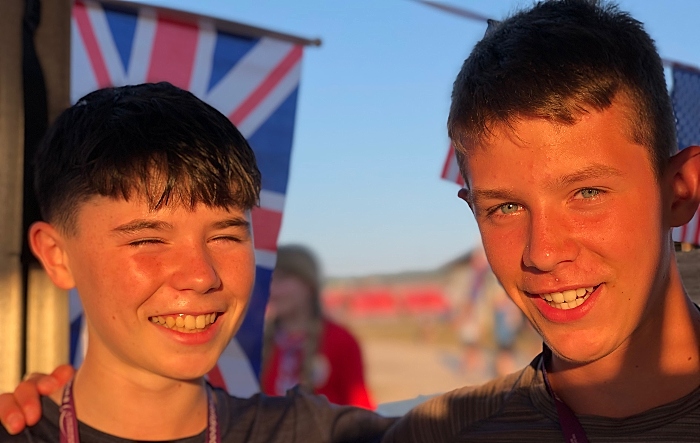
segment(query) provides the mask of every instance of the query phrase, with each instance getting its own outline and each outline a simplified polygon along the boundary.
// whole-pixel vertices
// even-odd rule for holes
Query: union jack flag
[[[314,42],[229,22],[170,10],[120,2],[79,0],[73,5],[71,39],[71,101],[75,101],[90,91],[103,87],[161,81],[168,81],[191,92],[223,113],[237,126],[253,148],[263,177],[260,206],[252,211],[256,264],[256,282],[249,309],[241,328],[209,375],[210,383],[226,388],[233,395],[248,396],[259,390],[263,318],[272,270],[275,264],[277,241],[283,213],[288,178],[303,46]],[[71,361],[79,366],[87,344],[82,309],[77,294],[71,293]]]

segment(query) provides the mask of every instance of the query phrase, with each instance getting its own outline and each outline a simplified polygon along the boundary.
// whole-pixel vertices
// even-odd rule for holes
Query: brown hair
[[[74,232],[76,208],[79,204],[96,195],[128,200],[134,196],[144,198],[152,210],[171,204],[182,204],[192,209],[197,203],[220,207],[248,209],[257,204],[262,179],[252,149],[238,130],[224,115],[189,92],[164,82],[102,89],[88,94],[60,115],[48,133],[35,158],[35,188],[44,220],[55,224],[67,233]]]
[[[531,9],[517,13],[494,27],[475,47],[463,65],[454,83],[450,112],[447,126],[464,175],[464,156],[471,148],[484,142],[490,136],[490,129],[498,125],[512,126],[519,117],[540,117],[564,124],[574,124],[583,113],[607,109],[617,98],[624,98],[630,105],[630,137],[648,149],[658,177],[670,156],[677,150],[673,112],[665,81],[662,63],[653,41],[639,22],[613,5],[604,5],[597,1],[577,0],[551,0],[536,3]]]

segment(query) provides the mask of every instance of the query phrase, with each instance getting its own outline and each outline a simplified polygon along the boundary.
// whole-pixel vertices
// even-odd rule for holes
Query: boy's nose
[[[541,214],[531,217],[528,236],[523,253],[523,264],[529,268],[534,268],[540,271],[547,272],[553,271],[560,263],[573,261],[578,256],[578,246],[572,235],[571,229],[560,219],[554,214]]]
[[[203,245],[196,245],[192,244],[185,247],[180,250],[178,260],[180,264],[172,276],[172,283],[175,288],[179,290],[189,290],[203,294],[220,287],[221,281],[217,267],[215,262],[207,250]]]

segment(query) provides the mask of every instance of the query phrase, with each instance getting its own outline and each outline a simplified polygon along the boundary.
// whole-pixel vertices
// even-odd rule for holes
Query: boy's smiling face
[[[198,204],[192,211],[179,205],[149,212],[148,205],[138,198],[128,201],[97,196],[80,205],[75,235],[59,235],[59,243],[65,263],[65,272],[53,280],[60,286],[77,288],[84,306],[89,332],[89,343],[86,363],[91,359],[107,366],[147,372],[175,379],[192,379],[202,376],[211,369],[238,328],[245,314],[254,282],[255,270],[254,251],[249,219],[244,211],[236,209],[227,210]]]
[[[487,256],[494,272],[508,293],[558,356],[573,362],[584,363],[597,360],[624,346],[637,330],[652,321],[664,298],[670,257],[668,230],[662,192],[647,149],[631,140],[625,105],[615,102],[603,112],[591,111],[573,125],[562,125],[538,118],[521,118],[510,128],[498,125],[484,144],[471,149],[465,159],[469,190],[467,199],[475,214]]]

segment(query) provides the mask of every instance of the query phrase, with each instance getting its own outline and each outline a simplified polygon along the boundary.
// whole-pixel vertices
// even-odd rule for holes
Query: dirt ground
[[[434,324],[427,328],[419,322],[408,320],[394,323],[356,323],[349,325],[361,344],[365,366],[365,376],[375,402],[380,405],[419,397],[423,399],[467,385],[480,384],[496,376],[494,368],[494,349],[487,342],[478,353],[477,363],[469,368],[465,367],[464,353],[453,331],[448,325]],[[526,330],[517,341],[513,353],[513,370],[519,369],[529,363],[541,347],[541,342],[534,332]]]

